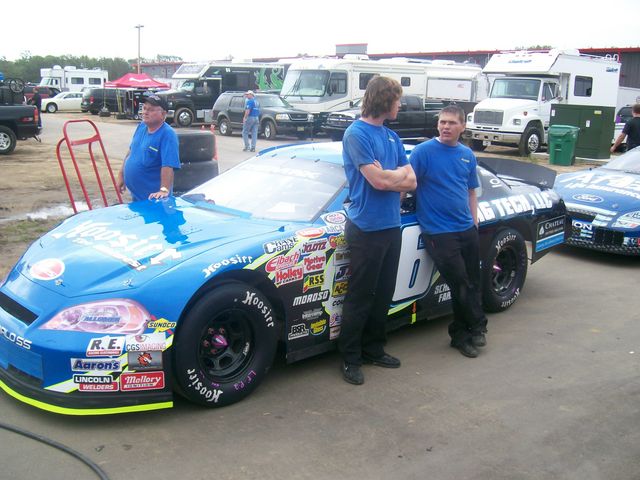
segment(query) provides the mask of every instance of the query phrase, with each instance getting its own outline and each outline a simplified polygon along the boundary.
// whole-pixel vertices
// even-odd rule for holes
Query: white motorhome
[[[73,66],[68,66],[62,67],[57,65],[50,68],[43,68],[40,70],[41,80],[39,85],[54,87],[64,91],[83,91],[85,87],[96,88],[104,87],[104,83],[108,81],[108,71],[96,68],[92,69],[79,69]]]
[[[467,116],[467,132],[465,136],[471,138],[473,149],[481,150],[492,144],[518,146],[520,155],[527,155],[538,150],[541,145],[546,143],[552,105],[561,104],[615,107],[618,93],[620,65],[616,59],[579,54],[578,50],[554,50],[545,53],[524,51],[494,54],[482,71],[492,80],[490,96],[476,105],[473,112]]]
[[[476,102],[487,97],[488,86],[479,66],[439,60],[429,61],[404,58],[395,58],[383,60],[371,60],[365,55],[345,55],[343,59],[333,58],[322,58],[306,59],[292,62],[287,72],[280,95],[294,106],[314,114],[318,127],[329,113],[350,108],[354,102],[363,96],[369,80],[376,75],[382,75],[396,79],[402,85],[404,94],[418,95],[426,99],[445,100],[460,102]]]

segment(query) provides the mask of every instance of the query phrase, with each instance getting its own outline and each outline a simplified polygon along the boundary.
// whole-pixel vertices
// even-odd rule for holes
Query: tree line
[[[19,78],[27,82],[39,83],[41,78],[40,73],[40,68],[50,68],[56,65],[63,66],[74,66],[78,68],[100,68],[108,71],[109,79],[114,80],[127,73],[134,72],[133,65],[137,63],[137,59],[110,58],[104,57],[98,58],[90,57],[85,55],[81,56],[68,55],[56,56],[51,55],[43,56],[35,55],[25,52],[18,60],[10,61],[4,57],[0,57],[0,70],[3,74],[5,79],[10,78]],[[154,59],[141,59],[141,63],[175,61],[182,61],[180,57],[164,55],[159,55]]]

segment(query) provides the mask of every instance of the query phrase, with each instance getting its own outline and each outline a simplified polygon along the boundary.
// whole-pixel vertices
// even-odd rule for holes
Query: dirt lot
[[[73,213],[57,159],[55,145],[40,143],[30,139],[20,143],[12,155],[0,156],[0,193],[2,200],[0,207],[0,278],[6,274],[31,242],[60,222],[62,217]],[[548,165],[545,155],[530,160],[513,156],[516,150],[503,147],[491,147],[480,155],[496,155]],[[83,169],[81,171],[87,180],[89,192],[98,192],[92,172]],[[586,168],[590,163],[580,162],[571,167],[551,166],[560,172]],[[88,153],[77,146],[79,163],[85,167],[90,165]],[[123,159],[110,158],[113,171],[118,172]],[[78,189],[74,189],[73,193],[75,200],[82,200],[82,192]],[[91,199],[93,205],[103,205],[99,197]],[[37,214],[46,214],[46,219],[39,219]],[[219,144],[229,137],[218,137]],[[70,159],[63,148],[63,159]],[[67,169],[72,168],[70,163],[65,163]],[[68,170],[70,176],[74,173]]]

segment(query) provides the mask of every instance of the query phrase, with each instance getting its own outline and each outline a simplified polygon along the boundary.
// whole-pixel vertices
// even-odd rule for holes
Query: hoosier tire
[[[503,229],[496,234],[490,245],[487,255],[483,258],[482,283],[482,293],[484,309],[489,312],[498,312],[506,310],[514,303],[520,294],[525,282],[528,264],[526,244],[522,235],[514,229]]]
[[[265,377],[272,364],[277,347],[278,331],[273,310],[267,299],[259,291],[244,283],[236,282],[219,286],[200,300],[187,315],[178,330],[173,352],[176,383],[181,394],[194,403],[209,407],[218,407],[234,403],[249,395]]]

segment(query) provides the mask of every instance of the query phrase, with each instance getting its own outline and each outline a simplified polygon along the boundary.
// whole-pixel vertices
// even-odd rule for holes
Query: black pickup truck
[[[18,139],[23,140],[31,137],[35,137],[40,133],[39,118],[40,113],[35,105],[25,105],[21,103],[23,96],[24,82],[13,80],[10,82],[6,81],[0,83],[0,155],[10,154],[15,148]]]
[[[385,125],[396,132],[402,138],[429,138],[437,135],[437,124],[438,114],[445,105],[440,102],[425,102],[421,97],[414,95],[403,95],[401,99],[401,105],[396,121],[385,121]],[[344,132],[351,123],[360,117],[360,99],[351,109],[330,113],[322,127],[322,131],[334,140],[341,140]]]

